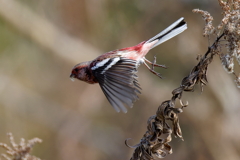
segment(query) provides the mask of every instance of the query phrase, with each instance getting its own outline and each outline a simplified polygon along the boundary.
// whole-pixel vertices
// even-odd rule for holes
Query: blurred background
[[[200,54],[204,54],[207,50],[208,43],[207,38],[202,38],[202,30],[204,23],[200,15],[192,14],[192,9],[198,8],[209,11],[214,18],[215,26],[221,19],[221,11],[217,0],[99,0],[43,0],[39,1],[25,0],[0,0],[0,142],[8,143],[6,132],[12,132],[17,142],[22,138],[28,139],[38,137],[43,140],[43,144],[38,144],[34,147],[33,154],[45,160],[108,160],[113,159],[117,160],[130,159],[134,150],[125,146],[124,141],[128,138],[133,138],[129,141],[130,145],[137,144],[146,130],[147,119],[155,113],[159,105],[164,101],[170,99],[172,90],[178,87],[181,81],[197,63],[196,57]],[[209,82],[202,94],[197,86],[194,92],[184,93],[183,100],[188,101],[189,105],[180,116],[180,123],[185,141],[176,138],[172,139],[173,154],[166,156],[166,160],[174,159],[181,160],[191,159],[200,160],[223,160],[227,159],[240,160],[240,93],[234,82],[234,78],[223,70],[220,60],[216,56],[213,63],[209,66],[208,77]],[[108,51],[135,45],[154,36],[180,17],[184,17],[188,24],[188,30],[176,37],[155,48],[147,55],[147,59],[153,60],[153,56],[157,54],[157,63],[167,65],[168,69],[156,69],[163,75],[164,79],[160,79],[151,73],[142,65],[139,69],[139,82],[142,88],[140,99],[127,114],[115,112],[106,99],[98,84],[91,85],[78,81],[72,82],[69,78],[70,72],[73,66],[80,62],[91,60]],[[0,149],[1,154],[5,151]]]

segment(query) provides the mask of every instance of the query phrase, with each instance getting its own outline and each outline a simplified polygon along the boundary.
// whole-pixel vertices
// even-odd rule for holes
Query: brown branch
[[[172,132],[176,137],[183,139],[181,129],[179,123],[179,119],[178,114],[183,112],[183,108],[187,106],[189,103],[183,104],[181,99],[184,91],[194,91],[195,84],[200,84],[201,90],[203,92],[203,86],[207,84],[207,72],[208,66],[212,61],[214,56],[218,55],[222,61],[222,65],[227,72],[233,74],[236,78],[235,82],[236,82],[238,88],[240,88],[240,77],[234,71],[234,56],[240,65],[240,28],[239,30],[240,22],[239,18],[240,14],[240,0],[233,1],[229,0],[225,2],[221,0],[218,0],[221,7],[223,11],[223,18],[220,24],[217,28],[212,26],[213,17],[206,11],[195,9],[192,12],[201,14],[205,22],[205,26],[203,30],[203,37],[207,36],[209,40],[210,35],[219,35],[213,43],[208,49],[204,56],[200,60],[196,66],[191,70],[190,74],[183,79],[180,86],[172,91],[173,95],[171,99],[163,102],[158,108],[156,115],[152,116],[148,119],[148,123],[147,130],[139,144],[132,146],[135,150],[130,160],[136,160],[140,159],[147,160],[151,160],[155,157],[162,158],[167,155],[172,153],[172,149],[169,143],[171,139]],[[176,100],[179,99],[182,108],[176,108]],[[219,41],[224,39],[225,45],[221,45]],[[223,53],[222,47],[226,47],[227,52]],[[127,139],[126,142],[127,145]]]
[[[202,91],[204,86],[207,82],[207,72],[208,66],[212,61],[214,55],[216,55],[218,49],[220,39],[226,34],[222,33],[208,49],[204,56],[200,60],[198,64],[194,67],[188,76],[184,77],[182,81],[180,86],[172,91],[173,95],[171,99],[163,102],[158,108],[156,115],[152,116],[148,119],[148,123],[147,130],[140,142],[140,143],[134,146],[129,146],[127,143],[128,140],[126,140],[126,145],[132,148],[136,148],[131,159],[132,160],[145,159],[149,160],[154,159],[154,155],[159,158],[163,158],[167,155],[172,153],[172,149],[169,143],[172,139],[172,133],[177,137],[181,138],[183,140],[181,129],[179,123],[179,119],[178,114],[183,112],[183,108],[187,106],[189,103],[184,104],[181,99],[184,91],[194,91],[195,84],[200,84]],[[176,108],[176,100],[179,99],[182,108]]]

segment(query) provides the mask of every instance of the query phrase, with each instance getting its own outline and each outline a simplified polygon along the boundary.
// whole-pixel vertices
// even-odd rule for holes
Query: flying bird
[[[126,113],[127,111],[126,106],[132,107],[134,102],[138,99],[138,95],[141,89],[137,79],[137,70],[140,64],[144,64],[150,71],[161,78],[161,75],[154,70],[154,66],[166,68],[164,65],[160,65],[150,61],[145,58],[145,55],[153,48],[168,40],[182,32],[187,29],[187,25],[183,18],[179,19],[157,35],[146,41],[144,41],[135,46],[130,47],[116,50],[105,53],[101,55],[94,60],[80,63],[74,66],[71,72],[70,77],[72,80],[76,79],[92,84],[99,83],[100,86],[103,92],[110,103],[117,112],[120,112],[120,110]],[[151,64],[151,68],[148,64]]]

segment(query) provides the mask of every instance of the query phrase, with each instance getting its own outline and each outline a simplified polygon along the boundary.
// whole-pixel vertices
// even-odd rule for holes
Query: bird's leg
[[[144,57],[144,60],[148,63],[152,65],[152,70],[154,70],[154,66],[157,67],[166,68],[164,69],[168,68],[164,65],[156,64],[156,56],[154,56],[154,61],[152,62],[148,60]]]
[[[155,71],[147,65],[147,64],[144,60],[144,64],[150,71],[151,72],[156,75],[160,78],[162,79],[163,78],[160,73],[159,73]],[[152,63],[151,63],[151,64],[155,65]],[[150,61],[149,60],[149,62],[150,62]]]

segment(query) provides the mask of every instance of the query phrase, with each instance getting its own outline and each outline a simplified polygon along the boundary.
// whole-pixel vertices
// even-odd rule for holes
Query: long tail
[[[151,41],[159,40],[158,42],[151,47],[151,49],[170,39],[177,35],[181,33],[185,30],[187,29],[187,25],[186,22],[185,22],[183,17],[179,19],[164,30],[158,34],[147,41],[146,40],[145,44],[148,43],[153,42]]]

